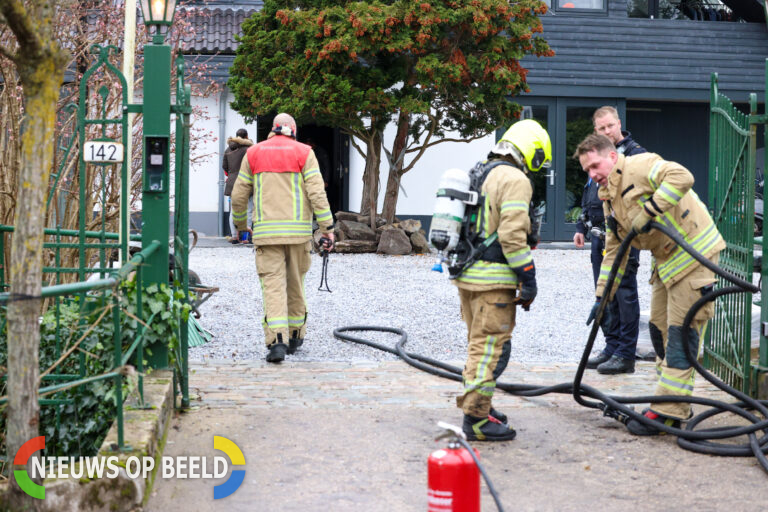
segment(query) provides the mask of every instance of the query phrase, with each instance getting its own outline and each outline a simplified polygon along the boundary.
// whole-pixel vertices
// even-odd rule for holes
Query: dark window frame
[[[608,0],[602,0],[603,5],[602,8],[591,9],[583,8],[567,8],[559,6],[560,0],[551,0],[554,5],[553,11],[559,15],[562,14],[589,15],[608,15]]]

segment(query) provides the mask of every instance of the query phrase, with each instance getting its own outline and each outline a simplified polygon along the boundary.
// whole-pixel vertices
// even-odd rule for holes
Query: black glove
[[[334,245],[334,241],[330,238],[324,236],[320,238],[319,242],[320,254],[323,255],[329,253],[333,249]]]
[[[518,296],[516,299],[516,303],[522,305],[523,309],[528,311],[537,294],[537,286],[535,274],[535,266],[533,262],[529,264],[521,267],[512,268],[517,275],[518,279],[521,284],[521,288]]]
[[[609,302],[605,308],[602,315],[600,325],[604,328],[612,323],[613,317]],[[595,318],[602,299],[598,296],[591,310],[585,325],[590,325]]]

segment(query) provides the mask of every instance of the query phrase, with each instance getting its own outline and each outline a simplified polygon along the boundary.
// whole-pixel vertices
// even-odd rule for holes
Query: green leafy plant
[[[62,382],[62,374],[76,378],[99,375],[109,372],[115,367],[112,291],[101,295],[66,298],[56,304],[44,314],[41,320],[40,365],[41,374],[56,365],[40,387]],[[45,456],[87,456],[96,454],[115,417],[117,396],[113,379],[105,379],[57,392],[43,398],[57,403],[44,402],[41,408],[39,432],[46,437]],[[121,312],[120,319],[121,345],[123,354],[143,331],[146,347],[156,343],[166,343],[170,346],[171,363],[176,365],[179,357],[178,333],[181,322],[187,322],[190,306],[182,301],[183,293],[168,286],[154,284],[145,288],[142,294],[142,312],[138,314],[137,285],[134,280],[123,283],[117,290],[117,302]],[[8,354],[4,311],[0,309],[0,371],[4,373]],[[4,453],[5,408],[0,411],[0,449]],[[123,378],[122,396],[127,397],[135,385],[133,378]],[[61,355],[76,343],[78,348],[60,362]],[[0,387],[0,394],[5,394],[5,378]],[[147,348],[143,354],[149,355]]]

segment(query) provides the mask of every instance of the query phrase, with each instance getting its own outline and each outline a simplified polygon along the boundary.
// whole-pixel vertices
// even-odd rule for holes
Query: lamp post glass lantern
[[[168,26],[172,25],[176,4],[176,0],[141,0],[142,13],[145,25],[149,26],[154,25],[163,25]]]

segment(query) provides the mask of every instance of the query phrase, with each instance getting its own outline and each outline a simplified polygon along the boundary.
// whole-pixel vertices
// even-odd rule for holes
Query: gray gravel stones
[[[308,330],[304,345],[289,359],[297,361],[323,361],[392,360],[396,356],[367,347],[341,341],[333,337],[334,328],[353,325],[391,326],[404,329],[408,335],[407,350],[445,361],[460,361],[466,358],[466,328],[461,319],[457,290],[446,275],[430,270],[435,261],[435,255],[386,256],[373,254],[330,254],[328,280],[332,293],[317,291],[320,283],[321,258],[313,253],[312,266],[305,280],[305,292],[308,305]],[[516,326],[512,335],[512,360],[524,362],[578,362],[589,334],[585,321],[595,298],[589,250],[535,250],[534,257],[537,268],[538,295],[529,313],[517,308]],[[214,359],[245,360],[266,357],[261,324],[263,316],[260,287],[252,249],[245,246],[231,246],[223,248],[197,248],[190,254],[190,268],[199,274],[204,284],[219,287],[220,291],[202,306],[200,323],[216,336],[204,346],[190,349],[191,360]],[[642,253],[638,281],[641,311],[648,310],[650,302],[650,254]],[[385,333],[362,333],[360,337],[394,346],[398,336]],[[594,346],[601,349],[604,341],[600,333]]]

